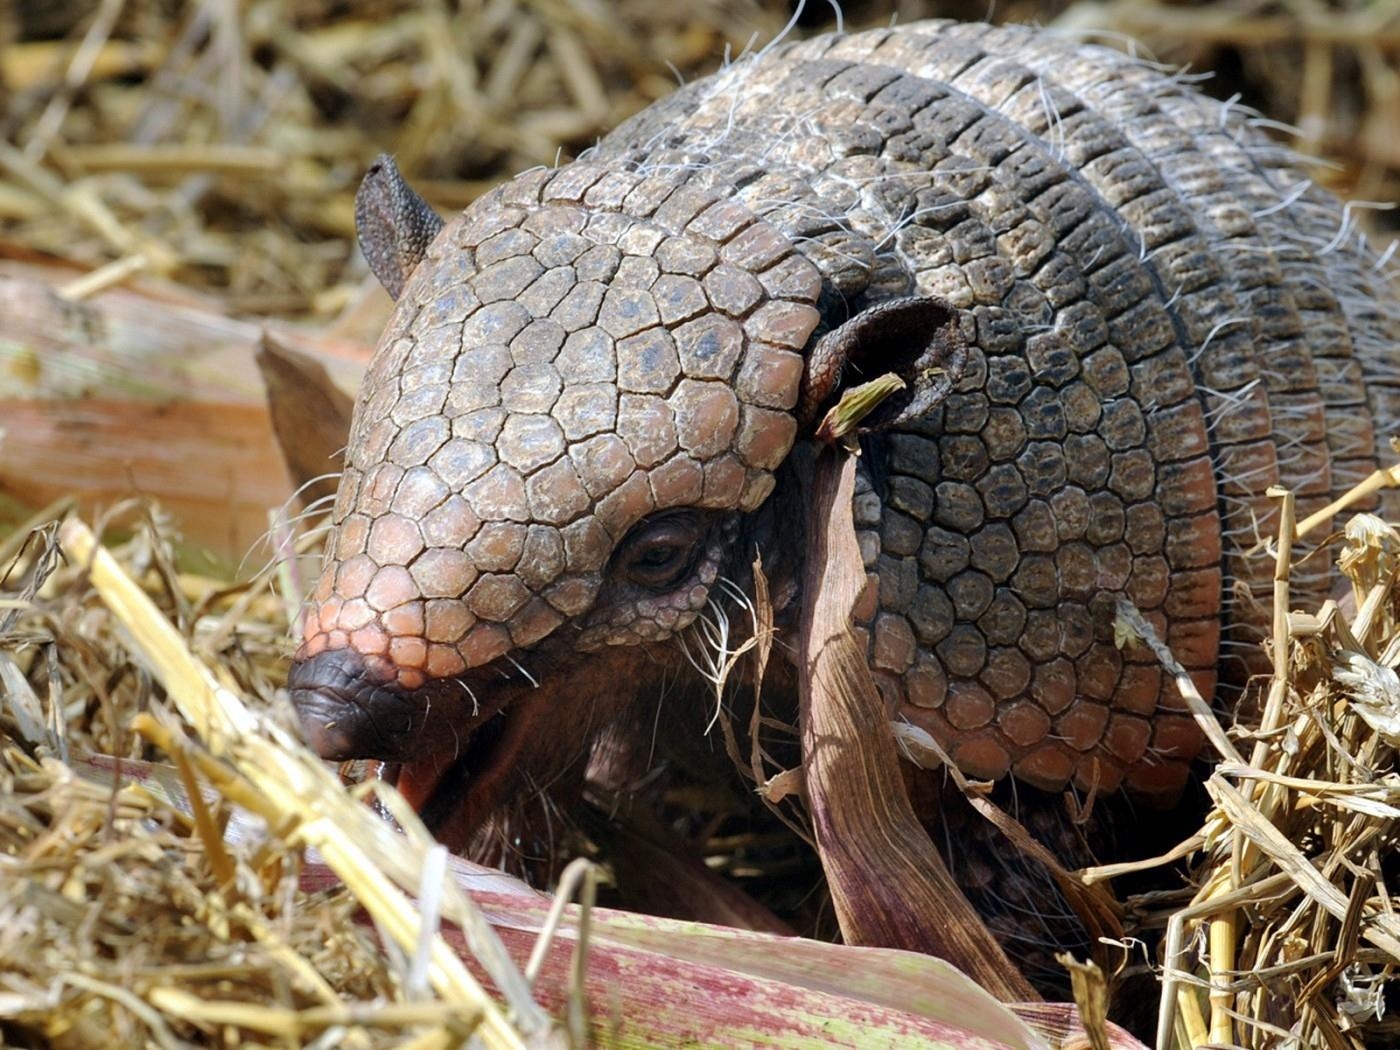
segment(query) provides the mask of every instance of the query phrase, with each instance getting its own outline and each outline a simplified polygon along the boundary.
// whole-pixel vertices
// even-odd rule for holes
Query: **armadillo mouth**
[[[476,726],[463,746],[459,743],[448,750],[408,761],[383,764],[380,775],[396,787],[418,814],[435,838],[453,852],[464,852],[478,829],[509,795],[528,739],[534,706],[526,701],[507,705],[494,716]]]
[[[520,681],[495,682],[489,667],[467,677],[438,679],[410,692],[378,683],[354,650],[328,650],[295,662],[289,677],[289,692],[306,738],[323,759],[355,762],[361,776],[368,774],[394,784],[436,837],[454,851],[464,851],[475,832],[506,799],[517,779],[531,728],[544,704]]]

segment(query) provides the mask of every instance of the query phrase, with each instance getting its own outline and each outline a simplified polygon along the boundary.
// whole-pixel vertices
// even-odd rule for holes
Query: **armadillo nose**
[[[417,714],[419,706],[399,690],[375,682],[361,656],[352,649],[325,650],[293,662],[288,679],[290,696],[309,744],[325,760],[368,758],[395,761],[406,759],[421,743]]]

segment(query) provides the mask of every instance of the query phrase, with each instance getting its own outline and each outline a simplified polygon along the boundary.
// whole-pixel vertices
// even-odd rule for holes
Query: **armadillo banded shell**
[[[594,159],[694,169],[694,183],[730,193],[795,240],[850,310],[895,293],[937,296],[976,317],[974,364],[939,411],[883,441],[857,508],[870,584],[867,618],[872,663],[894,708],[944,742],[967,773],[994,778],[1011,771],[1037,786],[1111,789],[1124,779],[1141,794],[1172,797],[1201,739],[1150,656],[1113,645],[1114,601],[1125,593],[1157,628],[1209,697],[1224,638],[1244,651],[1257,639],[1272,560],[1244,552],[1275,531],[1276,507],[1264,494],[1277,483],[1295,491],[1300,515],[1318,509],[1371,471],[1400,411],[1395,365],[1396,308],[1344,215],[1241,110],[1209,100],[1137,60],[1032,29],[927,23],[778,47],[641,113],[597,148]],[[1329,581],[1315,561],[1294,574],[1296,602],[1319,601]]]

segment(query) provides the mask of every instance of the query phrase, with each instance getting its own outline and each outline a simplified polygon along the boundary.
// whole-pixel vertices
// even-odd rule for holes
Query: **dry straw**
[[[73,972],[50,970],[50,995],[69,983],[89,994],[64,1012],[100,1025],[103,997],[144,1020],[155,1041],[177,1046],[168,1017],[211,1033],[227,1027],[300,1043],[318,1032],[414,1031],[414,1046],[454,1045],[470,1032],[488,1047],[518,1047],[552,1041],[553,1021],[531,997],[529,984],[480,913],[447,873],[440,851],[411,814],[399,812],[402,834],[342,786],[332,772],[262,714],[248,707],[231,681],[193,656],[186,639],[82,523],[69,518],[58,532],[67,561],[82,568],[143,670],[153,675],[184,723],[152,711],[135,716],[132,727],[173,760],[191,810],[186,819],[156,835],[143,828],[142,817],[169,820],[140,785],[122,785],[119,767],[110,792],[47,759],[29,775],[49,774],[53,786],[44,799],[12,797],[9,812],[43,807],[52,824],[4,858],[15,879],[39,895],[36,909],[77,941]],[[308,849],[335,873],[406,963],[397,975],[388,973],[343,906],[334,914],[297,916],[286,908],[287,882]],[[308,951],[306,937],[344,938],[348,962],[379,986],[380,1002],[349,1007],[321,975],[323,951]],[[249,853],[225,840],[231,805],[276,831]],[[436,917],[463,929],[475,960],[491,978],[497,995],[491,996],[436,930]],[[211,879],[176,878],[166,910],[147,891],[192,849]],[[43,925],[32,907],[11,898],[8,931],[12,950]],[[199,927],[214,943],[188,945],[188,954],[162,943]],[[10,744],[10,774],[23,778],[28,763]],[[162,917],[183,902],[198,926]],[[45,856],[55,872],[72,866],[56,886],[42,877]],[[64,921],[63,903],[87,916],[85,922]],[[63,940],[30,946],[60,953]],[[12,997],[8,1015],[25,1012]]]

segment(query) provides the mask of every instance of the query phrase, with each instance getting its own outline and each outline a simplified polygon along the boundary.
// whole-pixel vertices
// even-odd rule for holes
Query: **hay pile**
[[[330,318],[355,299],[365,270],[353,249],[353,196],[361,174],[377,154],[388,150],[426,198],[445,213],[460,208],[504,175],[571,156],[623,118],[717,64],[725,52],[774,35],[786,21],[780,5],[734,2],[683,5],[625,2],[440,4],[268,0],[241,12],[213,1],[173,6],[142,0],[103,0],[99,3],[23,4],[0,24],[0,74],[7,92],[0,130],[0,254],[41,253],[99,271],[81,291],[145,273],[218,294],[231,312]]]
[[[1295,525],[1291,495],[1279,491],[1282,506],[1271,648],[1275,668],[1258,721],[1234,725],[1228,735],[1212,722],[1208,736],[1220,759],[1205,786],[1213,804],[1200,832],[1175,852],[1189,857],[1195,891],[1188,904],[1166,909],[1150,898],[1127,903],[1167,925],[1157,1045],[1185,1047],[1224,1044],[1342,1048],[1393,1045],[1398,1035],[1400,920],[1392,901],[1400,880],[1395,860],[1400,824],[1400,775],[1395,771],[1400,723],[1400,531],[1370,514],[1351,516],[1340,537],[1309,537],[1334,508]],[[1352,590],[1349,602],[1330,601],[1314,613],[1289,610],[1290,538],[1324,540],[1308,557],[1334,555]],[[1381,485],[1400,483],[1400,467],[1377,473],[1334,507],[1344,509]],[[1091,881],[1127,868],[1086,872]],[[1209,708],[1200,703],[1197,717],[1211,719]]]
[[[76,519],[44,526],[9,545],[0,628],[0,674],[6,700],[0,731],[0,1030],[7,1044],[65,1046],[324,1042],[328,1045],[390,1045],[410,1031],[436,1030],[449,1043],[476,1029],[487,1046],[512,1046],[552,1025],[539,1007],[518,1011],[513,1023],[446,948],[413,957],[419,916],[393,884],[412,880],[426,848],[426,833],[409,823],[412,851],[366,807],[341,791],[332,773],[243,705],[242,694],[265,687],[262,664],[275,657],[286,623],[285,608],[257,585],[229,590],[175,574],[157,523],[148,517],[111,553]],[[345,876],[352,893],[307,894],[304,883],[307,846]],[[511,1001],[525,985],[497,940],[480,951]],[[376,919],[381,935],[416,965],[395,967],[372,929],[354,918],[362,903]],[[158,753],[175,769],[153,769],[140,759]],[[447,902],[447,915],[469,907],[459,895]],[[194,652],[217,654],[210,668]],[[466,929],[485,927],[469,912]]]

